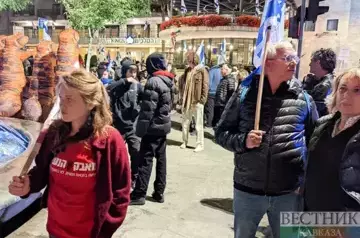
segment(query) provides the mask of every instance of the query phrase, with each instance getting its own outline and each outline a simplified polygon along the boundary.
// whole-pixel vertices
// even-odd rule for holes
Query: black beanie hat
[[[100,65],[98,69],[97,70],[98,78],[100,78],[101,79],[103,75],[103,73],[108,69],[104,66]]]
[[[162,54],[155,52],[148,56],[147,60],[146,61],[146,68],[148,72],[149,75],[153,75],[156,71],[166,70],[167,68],[167,63],[165,58]]]
[[[131,60],[126,60],[122,62],[121,72],[121,76],[122,78],[126,78],[126,74],[127,72],[130,68],[130,66],[135,65]]]

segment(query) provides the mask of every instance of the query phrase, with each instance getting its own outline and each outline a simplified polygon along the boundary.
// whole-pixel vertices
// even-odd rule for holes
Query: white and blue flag
[[[186,14],[187,12],[187,10],[184,0],[181,0],[181,12],[182,14]]]
[[[201,65],[205,65],[205,50],[204,41],[203,39],[196,53],[199,57],[199,64]]]
[[[188,49],[187,46],[186,40],[184,40],[183,43],[183,47],[185,52],[187,52]]]
[[[285,5],[285,0],[266,0],[261,23],[259,30],[257,39],[256,44],[256,49],[255,49],[253,62],[256,68],[261,65],[262,59],[264,52],[266,36],[266,31],[269,26],[271,27],[271,30],[269,42],[273,44],[274,43],[282,41],[284,37]]]
[[[221,13],[220,12],[220,9],[219,0],[214,0],[215,9],[217,14]]]
[[[220,47],[220,52],[219,52],[220,54],[218,56],[218,65],[226,63],[226,39],[223,39],[223,40]]]

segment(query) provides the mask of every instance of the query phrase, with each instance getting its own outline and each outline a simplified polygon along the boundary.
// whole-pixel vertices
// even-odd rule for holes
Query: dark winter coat
[[[113,113],[113,123],[115,128],[119,130],[122,136],[127,136],[126,135],[135,131],[135,127],[134,126],[140,110],[140,99],[143,92],[143,86],[139,83],[128,82],[126,79],[123,78],[116,82],[115,82],[108,87],[108,91],[110,98],[110,103],[111,109]]]
[[[325,102],[326,97],[331,93],[332,83],[334,76],[333,74],[328,74],[323,77],[319,80],[314,76],[314,75],[310,74],[304,78],[303,87],[312,97],[316,104],[318,112],[320,117],[324,116],[328,114],[328,111]]]
[[[340,186],[346,195],[342,198],[343,204],[339,205],[349,210],[360,210],[360,131],[353,131],[354,137],[353,135],[349,141],[348,140],[345,148],[338,148],[343,150],[343,152],[340,164],[339,171]],[[311,138],[309,146],[309,150],[314,150],[318,143],[322,135],[325,131],[330,129],[332,131],[336,120],[338,120],[341,116],[339,112],[334,115],[329,115],[320,119],[317,123],[317,126]],[[356,130],[360,127],[355,125],[359,123],[359,121],[352,127],[348,130]],[[308,162],[309,166],[313,159],[319,159],[310,157]]]
[[[172,106],[172,101],[173,79],[167,76],[161,75],[153,76],[147,80],[144,90],[141,106],[140,112],[137,124],[136,131],[137,136],[142,137],[145,135],[153,135],[162,136],[166,135],[170,133],[171,127],[171,122],[170,113]]]
[[[225,107],[226,104],[234,92],[235,90],[236,81],[234,75],[230,74],[229,74],[222,79],[217,87],[215,99],[215,106],[218,106]]]
[[[309,95],[309,106],[301,89],[302,88],[290,88],[286,82],[282,83],[276,93],[272,95],[271,86],[265,77],[263,96],[261,110],[260,129],[266,132],[259,148],[249,149],[246,148],[246,139],[249,132],[254,129],[254,123],[258,88],[259,75],[248,77],[246,81],[250,80],[249,88],[245,96],[244,101],[240,103],[240,96],[244,87],[239,87],[229,101],[215,132],[216,142],[226,149],[235,153],[234,187],[243,191],[261,195],[274,195],[285,194],[293,191],[299,187],[301,178],[303,174],[303,167],[306,156],[307,146],[306,139],[310,137],[318,117],[315,104]]]

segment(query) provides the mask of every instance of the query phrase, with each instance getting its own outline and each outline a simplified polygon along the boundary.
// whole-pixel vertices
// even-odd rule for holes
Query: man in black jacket
[[[279,238],[280,220],[280,211],[296,211],[297,203],[297,196],[296,192],[300,185],[307,148],[307,141],[311,134],[318,116],[315,104],[309,94],[304,94],[300,87],[290,88],[287,81],[291,79],[299,59],[290,42],[283,42],[269,47],[265,68],[265,75],[264,88],[261,109],[260,130],[254,130],[254,125],[258,88],[259,75],[250,77],[243,81],[241,85],[230,99],[220,120],[215,135],[217,143],[226,149],[235,153],[234,186],[234,206],[235,220],[234,229],[236,238],[254,238],[259,223],[265,213],[267,213],[274,237]]]
[[[221,72],[223,79],[222,79],[217,87],[215,97],[214,119],[213,120],[214,125],[216,125],[220,119],[221,116],[224,110],[226,104],[234,92],[235,90],[236,81],[234,75],[231,74],[231,70],[227,64],[223,64],[221,67]]]
[[[171,122],[170,113],[172,105],[173,75],[167,71],[167,64],[164,56],[158,53],[152,53],[147,59],[146,64],[146,68],[150,77],[146,83],[142,100],[140,113],[137,124],[136,130],[136,134],[142,138],[140,149],[140,159],[139,174],[135,188],[131,195],[131,205],[144,205],[147,191],[152,169],[153,157],[157,158],[156,173],[156,178],[154,184],[154,192],[152,195],[153,199],[160,203],[164,203],[164,192],[166,184],[166,138],[171,129]]]
[[[111,107],[113,114],[113,120],[114,126],[121,134],[126,142],[127,143],[131,161],[132,188],[134,188],[136,179],[138,174],[138,170],[140,143],[140,138],[136,136],[134,124],[135,124],[139,114],[140,108],[139,104],[143,89],[141,84],[136,80],[137,66],[130,61],[124,61],[121,67],[123,78],[109,85],[107,89],[109,94]]]
[[[317,107],[318,112],[320,117],[324,116],[328,114],[327,108],[325,102],[326,97],[331,93],[332,82],[334,78],[334,71],[336,67],[336,56],[335,52],[331,49],[325,49],[321,48],[313,53],[310,64],[310,74],[304,77],[303,84],[303,88],[311,95],[315,102]]]

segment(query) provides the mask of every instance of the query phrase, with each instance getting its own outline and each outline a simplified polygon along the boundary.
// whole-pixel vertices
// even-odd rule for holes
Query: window
[[[52,6],[52,10],[54,15],[61,15],[61,7],[59,3],[54,4]]]
[[[105,32],[105,38],[117,38],[119,35],[119,26],[106,26],[105,30],[104,34]]]
[[[29,37],[30,38],[36,38],[37,36],[37,30],[33,29],[33,27],[24,27],[24,35]]]
[[[306,21],[304,27],[304,31],[309,31],[307,32],[314,31],[315,31],[315,23],[311,21]]]
[[[127,35],[130,36],[138,38],[149,38],[150,36],[150,28],[149,24],[145,30],[145,25],[128,25],[127,28]]]
[[[327,31],[337,31],[338,29],[338,19],[331,19],[327,20]]]

